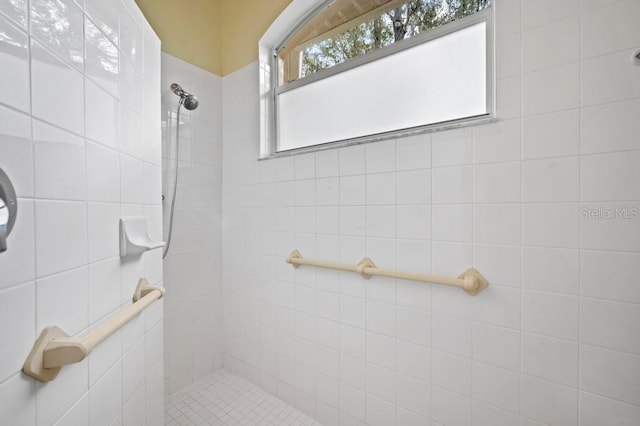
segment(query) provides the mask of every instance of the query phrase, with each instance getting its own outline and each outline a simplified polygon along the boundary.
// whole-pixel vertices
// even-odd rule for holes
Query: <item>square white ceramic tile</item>
[[[587,298],[583,298],[581,304],[581,319],[580,326],[581,334],[580,341],[587,344],[632,353],[640,356],[640,336],[634,331],[640,319],[640,306],[636,304],[599,300]]]
[[[432,170],[432,203],[437,204],[471,203],[473,199],[473,168],[469,166],[464,167],[458,167],[436,168]]]
[[[87,234],[87,208],[86,203],[78,202],[36,201],[35,218],[36,240],[36,268],[38,278],[54,273],[80,266],[86,263],[88,259]]]
[[[367,394],[366,409],[367,424],[384,426],[385,425],[395,424],[396,418],[396,409],[394,405]]]
[[[638,217],[640,213],[640,202],[626,202],[624,203],[584,203],[580,211],[581,217],[581,246],[586,249],[640,252],[640,221]]]
[[[515,246],[489,245],[475,244],[473,256],[474,260],[474,267],[480,271],[489,282],[505,286],[520,287],[523,264],[521,257],[522,248]]]
[[[85,80],[86,118],[86,137],[92,140],[109,146],[116,147],[120,146],[120,106],[117,98],[103,89],[91,80],[87,78]]]
[[[523,32],[522,37],[523,63],[523,71],[526,73],[564,64],[578,61],[580,55],[579,50],[579,40],[580,36],[579,23],[579,17],[575,15],[566,19],[558,21]]]
[[[501,36],[496,39],[496,78],[503,78],[520,75],[521,71],[521,60],[522,54],[521,33],[514,33],[502,36]],[[497,28],[500,28],[500,23]]]
[[[640,151],[590,155],[581,157],[581,168],[582,172],[581,185],[581,201],[633,201],[640,200],[640,191],[634,183],[640,179],[640,172],[634,165],[640,158]]]
[[[473,334],[474,359],[489,364],[518,371],[520,367],[521,349],[521,339],[520,332],[516,330],[512,330],[480,323],[474,323]]]
[[[431,375],[431,349],[423,346],[407,342],[402,340],[397,340],[397,372],[425,381],[430,381]]]
[[[400,407],[425,417],[429,415],[429,405],[431,394],[430,386],[428,383],[420,381],[410,377],[398,374],[397,377],[397,405]]]
[[[473,320],[510,328],[518,329],[520,325],[521,310],[520,303],[520,291],[516,288],[496,286],[491,286],[484,290],[473,299]]]
[[[371,143],[365,145],[366,161],[366,169],[367,173],[375,173],[386,172],[395,170],[396,164],[396,140],[389,140],[381,142]]]
[[[119,255],[119,221],[121,214],[119,205],[114,203],[94,203],[92,202],[88,204],[88,214],[87,218],[88,228],[88,253],[90,263]]]
[[[121,284],[120,283],[119,258],[112,258],[107,260],[89,265],[89,320],[91,324],[117,309],[120,305],[121,296],[120,293]]]
[[[340,325],[340,351],[362,359],[365,359],[367,349],[366,347],[367,343],[366,334],[364,330],[346,325]]]
[[[122,377],[121,364],[119,361],[115,366],[110,369],[96,385],[91,388],[89,392],[90,422],[100,422],[100,420],[108,419],[109,422],[114,419],[120,410],[123,404],[121,391],[122,385]]]
[[[566,249],[544,248],[525,247],[523,253],[523,287],[529,289],[576,295],[578,294],[580,276],[579,272],[580,266],[578,250]]]
[[[365,393],[347,385],[341,384],[340,389],[340,408],[343,412],[360,420],[364,421],[366,412]]]
[[[93,143],[87,143],[86,147],[87,151],[87,175],[88,199],[92,201],[113,202],[120,202],[120,171],[119,156],[116,151]]]
[[[397,329],[396,334],[398,339],[425,346],[429,346],[431,342],[431,315],[427,312],[412,309],[402,308],[398,308],[396,315],[397,317]]]
[[[525,30],[548,24],[575,14],[575,10],[579,5],[579,0],[568,0],[561,5],[557,5],[557,10],[553,12],[548,8],[557,4],[551,0],[543,0],[535,3],[537,4],[528,4],[523,1],[522,8],[522,28]]]
[[[31,46],[31,78],[32,100],[32,112],[34,116],[50,122],[76,134],[84,135],[84,78],[76,69],[58,59],[33,40]],[[60,108],[59,99],[65,99],[65,108]]]
[[[519,202],[522,200],[521,169],[522,165],[518,162],[516,163],[502,163],[482,165],[478,165],[473,168],[474,174],[473,178],[474,182],[474,202],[479,203],[500,203]]]
[[[520,17],[521,13],[521,5],[519,0],[514,2],[499,2],[496,6],[496,15],[497,19],[496,32],[498,36],[502,36],[520,32],[521,28],[521,21]]]
[[[0,258],[0,268],[4,271],[0,275],[0,289],[4,289],[16,284],[33,280],[36,274],[35,254],[34,221],[34,206],[32,200],[22,199],[18,199],[20,213],[16,221],[10,237],[7,241],[7,249]]]
[[[582,93],[581,102],[582,106],[589,106],[624,100],[637,98],[640,94],[640,86],[638,82],[640,78],[637,74],[635,68],[629,66],[629,51],[623,51],[585,60],[581,62],[581,83]]]
[[[87,192],[86,183],[86,175],[85,144],[83,139],[39,121],[34,121],[33,126],[35,175],[35,193],[37,197],[53,199],[85,200]]]
[[[640,417],[640,407],[628,404],[586,392],[580,392],[580,413],[581,423],[587,426],[594,426],[607,423],[613,418],[620,426],[631,426],[635,424]]]
[[[432,149],[431,153],[432,159],[432,167],[460,166],[471,164],[473,155],[473,134],[471,128],[462,128],[460,129],[450,130],[434,133],[432,137]]]
[[[366,195],[366,183],[365,176],[361,175],[357,176],[340,177],[340,205],[356,205],[365,203]]]
[[[522,372],[528,375],[540,378],[569,386],[576,387],[578,383],[578,369],[579,349],[578,344],[573,342],[526,333],[524,333],[522,341],[523,349]]]
[[[474,149],[473,160],[475,164],[508,161],[518,161],[521,157],[521,143],[522,137],[521,135],[522,119],[510,119],[473,127]]]
[[[408,170],[425,168],[429,168],[431,165],[431,135],[427,134],[421,134],[423,135],[418,135],[400,138],[396,141],[396,152],[397,170]]]
[[[432,312],[436,313],[443,314],[465,319],[471,319],[473,314],[473,301],[469,298],[461,298],[457,288],[446,286],[434,286],[431,291],[432,307]]]
[[[394,369],[396,365],[396,354],[395,339],[391,337],[375,333],[368,332],[366,337],[367,353],[367,360],[387,368]]]
[[[367,301],[366,308],[366,326],[367,330],[391,336],[395,336],[396,332],[396,310],[395,306],[390,304]]]
[[[461,394],[467,396],[471,396],[472,392],[472,363],[471,359],[439,351],[433,350],[431,358],[431,364],[432,370],[431,381],[433,384]]]
[[[16,108],[23,111],[29,111],[30,106],[29,63],[29,43],[27,35],[16,27],[8,20],[0,15],[0,27],[5,36],[2,42],[0,42],[0,56],[3,66],[3,73],[6,73],[4,81],[0,83],[0,102],[11,105]],[[19,20],[26,19],[26,9],[24,16],[21,12],[20,3],[18,2],[14,4],[7,3],[0,6],[4,12],[13,7],[17,9],[11,10],[13,17]],[[24,10],[27,4],[23,4]]]
[[[473,239],[473,209],[471,205],[463,204],[444,204],[442,205],[434,205],[431,209],[433,231],[431,238],[435,241],[471,242]]]
[[[295,179],[310,179],[315,178],[315,154],[303,154],[305,155],[294,156],[294,173]]]
[[[428,170],[416,170],[414,171],[398,172],[396,176],[396,181],[397,187],[396,191],[398,204],[418,204],[429,203],[431,200],[431,172]]]
[[[528,291],[523,291],[522,308],[522,326],[523,330],[548,336],[560,338],[573,341],[578,341],[579,323],[579,301],[577,297],[557,294]]]
[[[473,418],[474,424],[486,426],[506,426],[516,424],[519,422],[519,416],[515,414],[496,407],[475,401],[473,403]]]
[[[412,308],[424,310],[431,310],[431,286],[427,286],[419,283],[399,281],[397,288],[397,300],[398,306],[402,306]]]
[[[83,70],[84,60],[83,38],[84,34],[82,9],[72,1],[61,1],[54,4],[41,0],[30,1],[30,28],[32,36],[67,62],[81,71]],[[53,32],[51,27],[57,20],[64,21],[65,26],[56,26]]]
[[[636,405],[640,399],[640,390],[637,385],[640,381],[639,374],[640,357],[634,355],[586,345],[582,345],[580,355],[581,362],[580,369],[580,381],[582,390],[594,393],[611,398]]]
[[[504,119],[518,118],[523,115],[523,108],[522,101],[523,97],[522,80],[522,76],[518,75],[517,76],[509,77],[497,80],[496,97],[496,115]]]
[[[69,309],[69,306],[84,306],[88,298],[88,275],[86,266],[38,280],[36,285],[37,291],[36,305],[37,319],[36,329],[41,330],[46,327],[57,326],[64,330],[68,335],[76,335],[88,327],[88,313],[86,309]]]
[[[553,424],[578,425],[577,415],[578,401],[577,389],[537,379],[527,376],[522,376],[522,402],[521,413],[525,416],[539,421],[545,424]]]
[[[482,205],[476,204],[474,207],[474,242],[494,244],[513,245],[521,244],[522,208],[521,204],[490,204]]]
[[[584,108],[581,111],[580,129],[581,133],[580,148],[582,154],[603,153],[612,151],[640,149],[633,119],[640,114],[640,100],[635,100],[624,101]]]
[[[570,109],[578,107],[580,102],[579,67],[579,63],[571,63],[534,72],[525,75],[523,81],[523,111],[526,116]]]
[[[64,377],[60,377],[48,386],[38,384],[36,396],[37,412],[38,425],[51,425],[77,401],[88,391],[88,363],[86,360],[81,363],[64,367],[65,371]]]
[[[21,370],[25,355],[29,352],[36,337],[35,332],[35,283],[30,283],[0,291],[0,317],[1,321],[0,336],[6,343],[3,347],[1,358],[0,379],[4,381],[17,372]],[[21,321],[16,321],[15,318],[21,318]]]
[[[31,143],[31,120],[28,116],[0,105],[0,122],[1,126],[0,135],[0,149],[2,149],[3,157],[0,161],[0,165],[13,182],[14,188],[18,197],[31,197],[33,194],[34,179],[33,172],[33,147]]]
[[[87,0],[85,3],[85,11],[90,17],[99,29],[100,28],[117,46],[119,37],[118,8],[112,7],[108,7],[102,2],[98,0]]]
[[[640,289],[634,285],[634,278],[640,270],[640,254],[582,250],[580,263],[581,293],[584,296],[628,302],[640,303]],[[607,285],[603,285],[606,281]]]
[[[464,319],[435,314],[432,314],[432,348],[463,356],[470,356],[472,351],[472,332],[471,321]]]
[[[368,174],[366,177],[366,203],[369,205],[394,205],[396,202],[396,173],[380,173],[378,174]]]
[[[640,13],[640,9],[637,2],[627,0],[614,3],[606,7],[585,11],[582,16],[581,23],[581,33],[583,41],[581,45],[582,56],[587,58],[604,54],[632,47],[636,47],[637,41],[640,36],[637,26],[631,22],[631,17]],[[616,28],[616,31],[605,31],[604,28]]]
[[[429,205],[405,205],[396,207],[396,234],[397,238],[410,239],[429,239],[431,235],[431,209]]]
[[[359,390],[365,391],[366,387],[366,362],[361,359],[342,354],[340,357],[340,381]]]
[[[513,371],[500,368],[481,363],[475,362],[473,366],[473,389],[474,397],[490,404],[515,413],[519,413],[520,409],[520,375]]]
[[[375,396],[389,402],[395,403],[396,399],[396,373],[392,370],[368,362],[367,367],[367,393]]]
[[[585,123],[580,121],[581,110],[576,109],[561,111],[526,117],[523,121],[523,159],[544,158],[559,156],[577,155],[580,151],[580,126]],[[585,135],[583,131],[582,135],[583,139]]]
[[[0,387],[0,399],[4,402],[0,407],[0,414],[4,421],[14,424],[27,424],[36,425],[36,402],[33,396],[35,385],[31,379],[21,374],[16,374],[9,379],[4,381]]]
[[[315,156],[316,161],[315,165],[316,177],[318,178],[339,176],[339,150],[334,149],[332,150],[328,150],[317,152]]]
[[[431,401],[431,419],[439,423],[432,422],[432,424],[441,425],[453,424],[463,426],[470,426],[472,422],[471,398],[456,393],[437,386],[432,386]]]
[[[316,199],[316,203],[318,206],[323,205],[339,205],[339,178],[335,177],[329,178],[320,178],[315,181],[316,189],[315,187]]]
[[[523,243],[528,246],[558,247],[567,248],[577,248],[579,240],[579,220],[580,210],[577,204],[525,204],[523,218]]]
[[[579,192],[580,182],[580,161],[578,157],[563,157],[565,158],[525,161],[523,164],[523,198],[524,202],[569,202],[578,201],[580,196]]]
[[[358,145],[354,146],[339,149],[339,162],[340,174],[341,176],[356,175],[365,173],[365,149],[364,145]]]
[[[27,0],[20,0],[10,3],[3,3],[0,7],[0,11],[10,18],[14,20],[20,27],[26,28],[27,24]]]

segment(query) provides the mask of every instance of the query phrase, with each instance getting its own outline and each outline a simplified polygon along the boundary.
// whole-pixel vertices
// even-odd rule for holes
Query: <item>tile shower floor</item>
[[[165,406],[165,422],[167,426],[199,425],[218,425],[222,426],[233,425],[306,425],[321,426],[311,418],[272,395],[252,384],[228,372],[221,370],[178,391],[166,399]]]

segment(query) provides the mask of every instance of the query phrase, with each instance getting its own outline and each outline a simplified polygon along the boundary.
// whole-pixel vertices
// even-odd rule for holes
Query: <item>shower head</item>
[[[194,110],[198,107],[199,103],[198,99],[193,95],[183,90],[181,86],[176,83],[171,84],[171,89],[175,94],[181,98],[181,103],[186,109],[190,111]]]

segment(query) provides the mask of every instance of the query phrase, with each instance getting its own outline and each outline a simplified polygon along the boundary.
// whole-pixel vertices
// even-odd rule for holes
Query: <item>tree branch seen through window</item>
[[[485,9],[490,5],[491,0],[413,0],[387,11],[372,19],[357,25],[341,33],[305,47],[300,52],[299,78],[305,77],[380,48],[406,39],[433,28],[435,28]]]

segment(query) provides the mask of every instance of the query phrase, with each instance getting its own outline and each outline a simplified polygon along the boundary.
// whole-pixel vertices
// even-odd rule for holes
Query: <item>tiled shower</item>
[[[584,425],[638,425],[640,421],[640,292],[635,282],[640,272],[640,146],[637,121],[640,116],[640,68],[631,65],[630,54],[640,46],[640,3],[635,0],[569,0],[555,1],[495,0],[496,122],[260,161],[261,91],[258,61],[222,78],[160,51],[160,41],[133,1],[0,0],[0,166],[13,180],[19,200],[19,217],[0,264],[0,425],[268,424],[494,426]],[[43,327],[55,324],[74,336],[87,333],[128,304],[139,277],[166,288],[166,296],[95,349],[87,360],[65,367],[55,381],[43,385],[21,374],[22,363]],[[200,99],[199,109],[181,114],[178,194],[172,247],[163,262],[161,249],[124,261],[119,257],[118,220],[122,217],[145,217],[152,240],[165,240],[175,154],[176,97],[168,88],[175,81]],[[473,265],[489,280],[489,287],[473,298],[454,288],[306,267],[295,269],[284,260],[296,248],[307,258],[353,264],[368,255],[380,268],[453,276]]]

